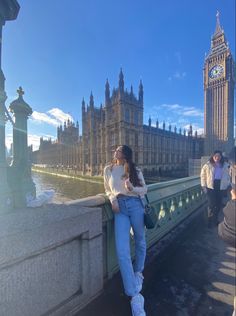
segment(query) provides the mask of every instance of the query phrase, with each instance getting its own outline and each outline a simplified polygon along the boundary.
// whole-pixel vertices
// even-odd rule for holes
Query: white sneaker
[[[146,316],[146,314],[144,308],[144,297],[140,294],[136,294],[138,295],[133,296],[130,303],[131,304],[132,316]]]
[[[142,290],[143,280],[144,282],[144,277],[142,273],[143,272],[135,272],[135,276],[136,282],[137,291],[139,292]]]

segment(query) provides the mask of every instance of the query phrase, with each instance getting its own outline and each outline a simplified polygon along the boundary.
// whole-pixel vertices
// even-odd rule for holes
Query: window
[[[125,120],[126,122],[130,122],[130,113],[129,109],[125,109]]]
[[[154,164],[155,163],[155,159],[154,152],[152,152],[151,155],[151,163]]]
[[[129,145],[129,133],[127,130],[125,136],[125,141],[126,145]]]
[[[138,115],[138,111],[135,111],[134,114],[134,124],[137,125],[139,124]]]
[[[115,133],[111,133],[110,136],[110,144],[111,146],[115,145]]]
[[[138,133],[135,133],[135,146],[138,146]]]

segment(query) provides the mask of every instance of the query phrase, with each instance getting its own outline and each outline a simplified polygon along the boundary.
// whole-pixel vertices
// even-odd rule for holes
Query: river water
[[[53,189],[55,192],[53,202],[62,202],[86,197],[95,195],[99,193],[104,193],[104,187],[102,183],[92,183],[87,180],[87,181],[80,180],[71,178],[65,178],[52,175],[44,174],[42,173],[32,172],[32,177],[34,182],[36,186],[36,192],[37,196],[43,192],[43,191]]]
[[[104,193],[104,188],[103,183],[95,182],[91,177],[92,183],[87,179],[83,180],[63,177],[47,174],[35,172],[32,172],[32,177],[34,182],[36,186],[36,192],[37,196],[46,190],[51,190],[52,188],[55,192],[52,202],[62,202],[70,200],[73,200],[86,197],[95,195],[100,193]],[[161,182],[171,180],[174,178],[166,178],[158,178],[156,182]],[[146,184],[153,183],[153,182],[149,181],[148,182],[146,178]]]

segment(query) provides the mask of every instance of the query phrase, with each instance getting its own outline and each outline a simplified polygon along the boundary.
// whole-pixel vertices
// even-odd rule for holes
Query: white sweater
[[[114,165],[111,169],[111,165],[109,165],[104,168],[104,183],[105,191],[108,197],[111,202],[115,201],[118,194],[123,194],[129,196],[139,196],[143,197],[147,192],[147,188],[144,180],[142,172],[138,169],[138,177],[142,186],[138,187],[133,187],[133,191],[130,191],[125,188],[125,184],[124,173],[125,173],[123,165]]]

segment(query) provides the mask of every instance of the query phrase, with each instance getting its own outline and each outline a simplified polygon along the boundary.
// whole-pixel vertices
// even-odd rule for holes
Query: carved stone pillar
[[[23,95],[24,93],[21,87],[17,90],[19,97],[10,104],[10,110],[14,115],[15,121],[13,129],[13,163],[10,170],[9,177],[9,182],[13,192],[14,206],[17,207],[25,206],[26,204],[27,198],[35,197],[35,186],[32,180],[31,173],[31,164],[29,160],[29,152],[27,142],[28,133],[27,132],[27,123],[28,117],[32,114],[32,110],[30,106],[23,100]]]

